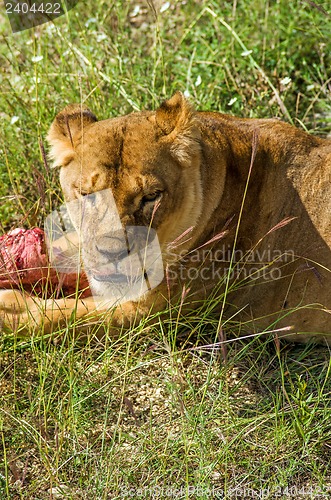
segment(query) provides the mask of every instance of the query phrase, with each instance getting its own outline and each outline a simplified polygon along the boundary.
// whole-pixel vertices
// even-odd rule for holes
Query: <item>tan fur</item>
[[[0,304],[7,326],[26,329],[43,324],[46,332],[66,323],[74,310],[76,317],[87,323],[105,319],[115,328],[128,328],[153,312],[163,310],[185,297],[182,309],[184,315],[211,294],[219,295],[217,313],[222,312],[222,323],[225,330],[239,330],[250,333],[284,329],[279,334],[292,340],[305,341],[314,336],[319,342],[331,337],[331,141],[319,139],[277,120],[240,119],[213,112],[195,112],[183,96],[177,93],[154,112],[133,113],[127,116],[100,121],[86,108],[75,104],[66,108],[55,118],[48,135],[54,166],[61,166],[60,179],[65,198],[68,202],[84,194],[111,188],[123,226],[150,225],[156,229],[162,247],[166,277],[159,286],[135,302],[129,302],[110,311],[96,311],[93,298],[82,301],[64,300],[41,303],[40,299],[25,298],[15,291],[0,291]],[[161,193],[157,201],[142,205],[143,197],[155,192]],[[99,230],[104,234],[104,228],[94,230],[93,239],[98,242]],[[99,217],[97,208],[91,220],[91,227]],[[228,269],[230,259],[235,269],[230,277]],[[198,272],[192,280],[192,269]],[[218,233],[223,235],[211,241]]]

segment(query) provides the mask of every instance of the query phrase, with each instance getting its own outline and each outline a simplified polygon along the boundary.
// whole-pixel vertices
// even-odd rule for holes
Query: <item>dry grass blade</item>
[[[185,236],[191,232],[195,228],[192,226],[187,229],[171,242],[167,245],[168,250],[176,248],[181,245],[185,243],[190,240],[190,238],[187,240],[182,241]]]
[[[330,13],[325,10],[322,5],[316,4],[314,1],[310,0],[303,0],[302,3],[304,2],[316,9],[318,10],[324,15],[328,17],[331,17]]]
[[[292,217],[287,217],[282,220],[269,230],[266,234],[266,236],[274,232],[275,231],[280,229],[284,227],[294,220],[298,218],[294,216]]]

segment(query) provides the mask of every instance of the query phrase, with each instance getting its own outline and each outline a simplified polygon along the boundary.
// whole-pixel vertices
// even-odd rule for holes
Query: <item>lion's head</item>
[[[54,167],[61,167],[60,180],[66,202],[77,208],[69,213],[76,228],[84,221],[84,262],[90,272],[90,280],[94,280],[97,293],[103,293],[109,284],[108,275],[120,273],[116,262],[125,262],[125,256],[132,246],[139,246],[143,240],[146,244],[146,231],[131,233],[122,228],[149,227],[156,231],[163,250],[189,228],[196,225],[202,212],[202,189],[201,185],[199,131],[196,125],[194,112],[181,93],[176,93],[170,100],[166,101],[154,112],[140,112],[121,117],[99,121],[87,107],[78,105],[70,105],[57,115],[47,136],[51,147],[50,153]],[[115,265],[114,269],[109,269],[110,261]]]

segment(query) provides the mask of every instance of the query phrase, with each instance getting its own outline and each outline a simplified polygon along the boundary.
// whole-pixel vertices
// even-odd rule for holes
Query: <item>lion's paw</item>
[[[0,290],[0,330],[7,332],[16,332],[25,335],[30,334],[31,328],[37,324],[40,318],[40,309],[34,298],[28,295],[22,293],[18,290]]]

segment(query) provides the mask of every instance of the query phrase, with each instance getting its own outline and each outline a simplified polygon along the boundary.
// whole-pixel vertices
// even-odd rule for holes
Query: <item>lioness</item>
[[[46,332],[66,322],[72,315],[87,322],[106,321],[113,328],[127,328],[154,312],[165,310],[172,304],[179,301],[181,314],[200,305],[211,295],[218,300],[216,309],[225,330],[230,321],[236,321],[249,332],[277,331],[291,340],[305,341],[312,337],[322,342],[331,337],[331,141],[318,138],[276,119],[243,119],[212,112],[196,112],[181,93],[177,93],[153,112],[140,112],[121,117],[99,121],[87,107],[71,104],[56,116],[48,135],[54,167],[60,167],[60,181],[65,199],[69,202],[88,194],[111,189],[122,226],[148,226],[156,230],[162,251],[164,271],[164,280],[137,300],[131,300],[111,309],[96,307],[94,298],[79,300],[73,298],[45,301],[8,290],[0,292],[0,302],[5,324],[24,331],[42,325]],[[86,262],[98,253],[105,262],[110,259],[118,260],[128,244],[124,238],[107,237],[101,223],[101,229],[94,232],[94,247]],[[91,273],[89,279],[98,281],[98,294],[102,296],[112,278]],[[96,206],[90,223],[92,227],[102,220],[107,200],[104,196],[103,204]]]

